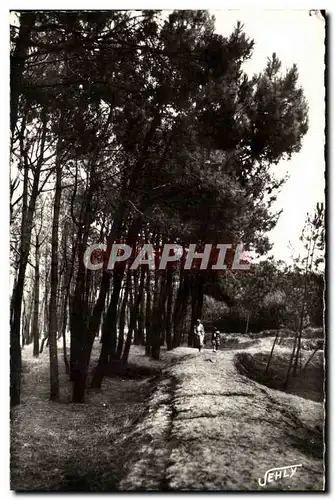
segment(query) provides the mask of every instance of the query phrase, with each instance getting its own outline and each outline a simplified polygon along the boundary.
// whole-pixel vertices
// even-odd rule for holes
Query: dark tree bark
[[[39,311],[40,289],[39,291],[40,286],[39,253],[40,244],[39,239],[39,235],[36,235],[35,246],[36,254],[35,269],[34,292],[34,302],[33,325],[33,340],[34,338],[33,355],[37,358],[39,355],[39,339],[40,335],[39,328]]]
[[[121,195],[121,202],[118,207],[115,214],[111,231],[107,240],[107,256],[110,253],[113,243],[120,238],[122,230],[122,224],[130,210],[130,205],[127,198],[131,198],[135,187],[140,177],[148,155],[148,150],[155,133],[161,121],[160,109],[158,107],[152,120],[144,140],[140,156],[131,171],[127,184],[123,186],[123,191]],[[94,340],[97,330],[99,326],[104,308],[106,296],[109,288],[111,274],[104,269],[103,275],[98,298],[93,310],[93,313],[90,321],[85,351],[85,364],[88,366]]]
[[[269,357],[267,363],[264,373],[264,375],[267,375],[271,362],[275,346],[278,340],[279,335],[280,331],[281,330],[277,330],[277,333],[273,343]]]
[[[115,265],[113,277],[113,289],[110,302],[105,320],[102,327],[102,347],[98,363],[93,376],[92,387],[100,388],[104,376],[107,370],[110,361],[115,358],[116,352],[117,330],[117,308],[119,300],[123,277],[124,277],[126,262],[120,262]],[[143,215],[137,215],[130,228],[126,242],[132,248],[136,241],[138,233],[141,227],[143,219]]]
[[[186,314],[190,290],[190,280],[189,271],[181,270],[180,275],[179,286],[175,303],[174,318],[174,325],[173,348],[178,347],[181,343],[183,323]]]
[[[69,264],[67,255],[68,233],[68,224],[65,224],[64,230],[63,249],[64,275],[63,285],[64,284],[62,295],[64,295],[62,310],[62,315],[61,317],[62,321],[61,334],[63,341],[63,358],[65,366],[66,373],[69,374],[70,372],[70,367],[67,355],[66,334],[67,325],[68,321],[68,312],[71,282],[72,277],[75,258],[75,246],[73,244],[71,260]]]
[[[53,402],[59,399],[59,387],[58,366],[57,343],[57,301],[58,279],[58,243],[59,221],[61,194],[62,190],[61,181],[62,174],[61,170],[60,157],[61,138],[60,137],[57,145],[56,164],[56,179],[53,217],[51,251],[51,270],[50,293],[49,322],[49,333],[48,337],[49,341],[50,373],[50,398]],[[63,115],[59,120],[63,121]]]
[[[148,268],[147,272],[146,287],[146,303],[145,326],[146,331],[145,348],[145,352],[148,357],[151,353],[151,329],[152,309],[151,311],[152,305],[152,299],[151,282],[151,278],[150,271]]]
[[[134,345],[144,345],[144,296],[145,274],[145,270],[142,266],[140,273],[140,281],[137,293],[137,295],[139,302],[136,313],[136,321],[134,335]]]
[[[196,324],[196,320],[201,318],[202,314],[203,302],[203,276],[199,270],[199,272],[195,271],[192,275],[191,280],[191,321],[189,333],[188,338],[188,346],[191,347],[194,345],[194,325]]]
[[[65,300],[63,312],[62,325],[62,330],[63,350],[63,358],[65,366],[66,373],[69,374],[70,372],[70,368],[68,359],[67,355],[66,336],[66,331],[68,316],[68,295],[66,295]]]
[[[83,403],[84,401],[89,358],[86,363],[86,351],[89,325],[88,306],[87,281],[88,271],[85,266],[84,256],[87,245],[90,227],[92,220],[92,201],[95,182],[96,150],[90,162],[90,172],[88,184],[81,206],[81,212],[77,223],[78,231],[75,245],[78,253],[78,268],[73,297],[71,304],[70,325],[71,335],[70,358],[70,378],[73,382],[73,390],[72,399],[74,403]],[[73,212],[73,199],[71,202],[71,212]],[[94,336],[91,342],[93,346]]]
[[[141,302],[143,299],[144,287],[145,273],[144,269],[141,269],[141,273],[140,284],[138,288],[134,303],[130,309],[130,318],[129,327],[124,348],[122,355],[122,361],[125,365],[127,363],[130,349],[133,335],[135,328],[136,330],[136,325],[140,308]]]
[[[24,222],[24,227],[21,234],[19,267],[17,280],[14,286],[11,303],[10,345],[10,395],[11,407],[20,403],[21,373],[21,357],[20,334],[22,302],[23,295],[26,269],[30,250],[32,225],[38,193],[40,176],[43,159],[46,134],[46,127],[47,123],[44,115],[42,121],[42,131],[40,151],[40,156],[35,167],[31,194],[26,214],[23,211],[22,218]],[[25,168],[29,168],[26,163]]]
[[[117,349],[116,354],[116,358],[120,360],[124,343],[124,332],[125,326],[126,310],[128,303],[128,296],[130,291],[131,283],[131,273],[128,267],[127,276],[122,303],[120,308],[119,323],[119,335]]]
[[[47,338],[48,334],[49,316],[49,310],[48,312],[49,304],[49,289],[50,287],[48,259],[48,249],[46,245],[45,250],[45,256],[44,261],[45,271],[44,278],[45,282],[44,293],[44,309],[43,328],[44,338]]]
[[[107,255],[111,250],[113,243],[120,238],[122,231],[122,224],[130,210],[130,204],[128,198],[131,198],[148,156],[148,151],[154,135],[161,121],[160,107],[157,107],[153,118],[149,126],[148,131],[145,137],[138,160],[132,168],[129,176],[126,180],[121,195],[121,202],[116,211],[111,231],[107,240]],[[103,275],[98,298],[93,310],[88,329],[82,331],[85,340],[81,344],[79,356],[73,390],[73,402],[83,402],[88,368],[92,349],[95,336],[100,323],[109,286],[110,278],[110,273],[104,268]],[[98,370],[94,372],[95,380],[91,381],[95,387],[101,385],[100,379],[102,380],[104,369],[108,364],[109,358],[113,353],[114,337],[116,334],[114,324],[116,319],[117,305],[119,297],[124,270],[124,266],[122,273],[117,273],[116,278],[113,283],[113,289],[111,301],[102,330],[101,362]],[[105,332],[111,332],[111,338],[104,343]],[[80,324],[75,324],[74,328],[77,332],[80,327]],[[83,327],[84,321],[79,320]],[[77,314],[82,314],[78,308]]]
[[[34,294],[29,294],[26,300],[23,298],[24,310],[22,316],[22,345],[29,345],[32,340],[32,334],[31,336],[33,322],[32,320],[33,316],[34,298]]]
[[[152,324],[151,347],[151,355],[154,359],[158,360],[160,355],[161,339],[162,335],[162,329],[164,325],[164,321],[162,324],[162,318],[163,312],[165,305],[167,293],[166,280],[166,271],[161,274],[158,284],[157,282],[157,296],[155,301],[154,310],[152,316]]]
[[[104,310],[106,297],[110,292],[110,288],[111,272],[108,272],[104,267],[98,298],[93,309],[92,315],[90,319],[85,347],[83,363],[83,368],[84,372],[87,371],[90,359],[93,344],[99,328],[102,314]],[[116,214],[113,221],[111,232],[108,238],[107,247],[107,255],[109,255],[113,243],[119,239],[121,235],[122,226],[122,222],[127,210],[125,203],[121,203],[117,210]],[[104,323],[107,319],[108,308],[107,307],[102,327],[102,331]],[[101,330],[101,344],[103,337],[103,333]]]
[[[305,311],[307,295],[308,287],[308,272],[310,261],[313,261],[313,258],[316,240],[313,241],[313,246],[311,250],[311,239],[309,242],[307,259],[306,260],[306,264],[304,280],[304,284],[303,297],[301,311],[300,316],[298,337],[297,344],[297,348],[295,356],[294,364],[293,369],[293,376],[296,376],[297,372],[299,356],[301,351],[301,342],[304,323]]]
[[[168,350],[172,349],[172,314],[173,292],[173,269],[167,269],[167,294],[166,317],[166,342]]]
[[[24,333],[26,321],[26,304],[24,296],[23,299],[23,304],[22,321],[22,334],[21,338],[22,344],[22,350],[25,344],[25,335]]]
[[[70,352],[70,380],[73,381],[73,403],[83,403],[84,399],[87,373],[86,372],[88,366],[84,363],[85,349],[85,344],[87,332],[87,308],[85,302],[85,289],[86,271],[84,261],[84,254],[88,237],[88,227],[80,227],[78,233],[77,239],[78,243],[78,270],[73,298],[71,303],[70,324],[71,335]]]

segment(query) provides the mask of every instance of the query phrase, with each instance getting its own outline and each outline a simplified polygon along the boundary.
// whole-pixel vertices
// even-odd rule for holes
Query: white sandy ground
[[[142,422],[132,431],[132,438],[138,442],[137,453],[133,454],[127,465],[128,473],[121,482],[120,487],[124,490],[175,490],[194,491],[243,490],[256,491],[261,490],[322,491],[324,487],[324,466],[320,442],[324,413],[322,404],[263,386],[238,373],[233,360],[239,349],[214,353],[207,349],[200,353],[192,349],[183,347],[165,354],[164,358],[170,361],[170,366],[162,371],[162,379],[150,401],[149,411]],[[283,478],[264,487],[258,484],[259,477],[263,482],[264,474],[269,468],[301,464],[292,478]],[[268,350],[271,345],[271,339],[262,339],[261,343],[245,350],[250,353]]]

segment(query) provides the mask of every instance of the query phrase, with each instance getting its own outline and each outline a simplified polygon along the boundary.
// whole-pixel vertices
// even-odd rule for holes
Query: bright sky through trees
[[[275,168],[280,176],[287,171],[290,177],[282,189],[274,206],[275,210],[284,209],[277,224],[270,234],[270,240],[274,244],[272,252],[275,258],[289,261],[292,254],[296,255],[303,250],[299,240],[307,212],[313,212],[317,201],[324,201],[324,180],[325,162],[324,158],[325,122],[324,55],[325,21],[318,11],[311,13],[307,10],[269,10],[253,9],[251,10],[216,10],[210,11],[216,16],[216,31],[227,37],[240,20],[247,35],[255,41],[255,47],[253,57],[245,67],[246,71],[252,75],[261,71],[265,66],[268,58],[275,52],[281,61],[283,70],[297,63],[299,74],[299,82],[303,89],[309,105],[309,130],[303,140],[303,146],[300,152],[294,155],[289,162],[281,161]]]

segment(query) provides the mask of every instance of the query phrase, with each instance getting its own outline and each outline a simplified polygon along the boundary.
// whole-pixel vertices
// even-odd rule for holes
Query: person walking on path
[[[217,351],[219,346],[220,346],[220,332],[217,330],[215,330],[212,335],[212,340],[213,352],[215,352]]]
[[[196,324],[194,328],[195,340],[195,344],[199,351],[200,353],[204,344],[205,332],[203,324],[202,324],[200,319],[197,319],[197,320]]]

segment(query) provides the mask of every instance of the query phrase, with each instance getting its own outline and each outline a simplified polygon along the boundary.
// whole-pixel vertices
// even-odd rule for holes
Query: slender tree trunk
[[[68,313],[69,301],[71,282],[73,272],[73,268],[75,259],[75,244],[73,247],[71,260],[69,265],[67,254],[68,230],[68,224],[65,224],[64,232],[63,249],[64,273],[64,287],[63,292],[64,296],[62,312],[62,329],[61,333],[63,341],[63,358],[65,366],[66,373],[69,374],[70,372],[70,367],[67,355],[66,333],[68,320]]]
[[[173,270],[168,268],[167,273],[167,296],[166,319],[166,340],[167,348],[168,350],[172,349],[172,312],[173,290]]]
[[[319,346],[317,346],[312,353],[306,362],[303,368],[302,369],[302,374],[304,374],[308,366],[316,353],[319,349]]]
[[[144,308],[143,310],[144,302],[144,296],[145,274],[145,269],[142,267],[140,275],[140,281],[137,294],[137,297],[139,297],[139,302],[136,314],[136,320],[134,338],[134,345],[143,345],[144,341],[144,324],[143,326],[144,318]]]
[[[22,302],[24,287],[25,275],[30,249],[32,226],[38,192],[40,175],[43,158],[44,149],[46,134],[46,120],[43,116],[43,125],[40,149],[41,153],[35,168],[31,194],[26,215],[23,211],[24,223],[24,227],[21,234],[20,253],[20,257],[17,281],[14,286],[11,303],[10,347],[10,395],[11,407],[20,403],[21,371],[21,349],[20,340],[21,318]],[[29,168],[27,164],[25,168]]]
[[[272,358],[275,346],[277,342],[279,335],[280,331],[278,329],[276,335],[276,336],[274,340],[270,354],[268,359],[266,368],[265,369],[264,374],[265,376],[268,372]]]
[[[151,310],[152,297],[151,286],[151,280],[150,271],[148,268],[147,272],[146,287],[146,309],[145,324],[146,332],[145,347],[145,351],[146,355],[150,355],[151,351],[151,318],[152,315]]]
[[[117,331],[116,323],[117,315],[117,308],[119,300],[122,283],[125,271],[125,262],[120,262],[114,267],[113,284],[113,289],[110,303],[107,312],[106,318],[103,324],[102,331],[102,345],[101,354],[99,358],[98,364],[94,372],[92,383],[92,387],[101,388],[101,383],[110,361],[115,358],[116,349]],[[136,243],[138,233],[141,227],[143,216],[141,215],[136,217],[129,230],[128,237],[125,243],[131,247]]]
[[[152,317],[152,326],[151,349],[151,354],[153,358],[158,360],[160,355],[161,340],[162,326],[162,321],[161,321],[166,299],[167,288],[166,285],[166,275],[164,271],[164,274],[161,274],[159,281],[156,286],[156,299],[154,305],[154,309]]]
[[[63,312],[62,325],[62,330],[63,350],[63,358],[65,366],[66,374],[70,374],[70,369],[69,362],[67,356],[66,334],[67,321],[68,317],[68,297],[66,297],[66,300]]]
[[[305,308],[307,295],[308,275],[308,269],[309,263],[313,258],[314,251],[315,245],[315,239],[314,241],[313,248],[311,252],[311,240],[310,240],[308,249],[308,253],[306,261],[306,266],[305,270],[304,283],[303,298],[300,316],[300,320],[298,337],[297,348],[293,369],[293,376],[296,376],[297,371],[298,363],[301,347],[301,342],[304,320]]]
[[[143,299],[144,287],[145,273],[144,269],[141,269],[141,275],[140,282],[135,299],[131,305],[130,310],[130,317],[129,326],[126,338],[124,349],[122,355],[122,361],[125,365],[127,363],[130,349],[134,330],[135,330],[139,311],[140,310],[141,302]]]
[[[145,311],[146,305],[144,288],[143,286],[142,301],[141,299],[140,310],[140,314],[138,324],[139,331],[140,333],[141,345],[145,345]]]
[[[161,121],[160,107],[157,107],[156,113],[151,122],[144,140],[140,156],[132,169],[129,178],[128,186],[124,188],[121,199],[126,200],[132,193],[140,177],[148,155],[148,150],[155,133]],[[101,316],[103,312],[106,296],[109,289],[110,277],[110,273],[104,270],[98,298],[93,310],[93,312],[89,326],[85,352],[85,364],[88,366],[95,336],[101,320]],[[122,201],[118,207],[114,218],[112,228],[107,240],[107,256],[111,250],[113,243],[120,238],[122,229],[122,223],[129,211],[130,207],[126,201]]]
[[[88,275],[84,260],[84,255],[87,245],[89,232],[92,219],[92,214],[91,210],[92,206],[93,190],[95,183],[95,179],[96,153],[91,160],[89,181],[82,204],[79,220],[76,244],[78,251],[78,269],[73,298],[71,305],[70,325],[71,333],[70,368],[70,378],[73,382],[73,392],[72,399],[74,403],[84,403],[85,395],[86,382],[89,364],[89,356],[87,357],[86,351],[89,334],[88,297],[86,284]],[[92,346],[95,336],[95,334],[92,339]]]
[[[113,284],[113,290],[110,304],[108,308],[106,317],[102,327],[102,345],[98,363],[93,374],[92,387],[97,388],[101,388],[102,381],[107,371],[108,366],[111,359],[115,359],[117,332],[116,328],[117,306],[121,289],[123,273],[120,272],[120,270],[116,270],[114,275]]]
[[[295,335],[293,348],[291,354],[285,380],[284,385],[284,389],[287,389],[289,381],[291,369],[292,367],[294,357],[296,350],[299,332],[297,331]]]
[[[91,385],[100,386],[103,375],[104,369],[108,365],[109,355],[113,356],[113,338],[116,334],[115,329],[117,306],[124,270],[123,266],[123,271],[117,274],[117,279],[113,284],[113,292],[110,306],[109,306],[102,330],[102,337],[101,362],[98,363],[99,368],[94,373],[94,379]],[[133,190],[141,174],[147,158],[148,150],[155,132],[161,121],[160,108],[157,108],[155,116],[151,122],[143,143],[142,150],[140,155],[130,174],[128,185],[123,194],[122,199],[126,199]],[[105,300],[109,285],[110,274],[104,271],[98,299],[95,305],[88,331],[84,364],[88,366],[94,340],[104,307]],[[107,255],[110,251],[113,243],[120,237],[122,228],[122,221],[129,208],[127,210],[127,201],[123,201],[119,206],[114,219],[112,229],[107,241]],[[106,343],[104,343],[105,333],[111,332],[111,341],[106,339]]]
[[[93,344],[101,321],[101,317],[105,307],[105,303],[106,295],[110,293],[110,285],[111,273],[104,269],[100,288],[98,298],[93,309],[92,315],[90,319],[87,337],[85,345],[85,353],[84,364],[87,368],[89,364]],[[107,255],[109,255],[113,243],[119,239],[121,235],[122,226],[122,222],[126,213],[126,207],[125,203],[121,203],[117,210],[113,221],[113,225],[107,243]],[[103,323],[104,324],[107,319],[107,311]],[[101,344],[103,337],[103,332],[101,332]],[[102,329],[103,331],[103,324]]]
[[[192,288],[191,295],[191,319],[189,331],[187,341],[188,347],[194,347],[194,326],[196,323],[197,318],[198,320],[197,307],[197,297],[196,292],[193,287],[194,287],[194,283]]]
[[[45,257],[44,261],[45,269],[44,281],[45,279],[44,296],[44,309],[43,328],[44,338],[47,338],[48,334],[49,324],[49,310],[48,312],[49,304],[49,270],[48,261],[47,254],[48,256],[47,248],[46,246],[45,251]]]
[[[58,150],[56,157],[56,179],[54,205],[52,230],[51,257],[51,270],[49,320],[49,348],[50,370],[50,398],[53,402],[59,399],[59,389],[58,366],[57,343],[57,300],[58,278],[58,243],[59,221],[61,194],[61,179],[60,150],[61,139],[59,139]]]
[[[190,280],[189,271],[180,270],[179,286],[175,303],[174,318],[174,325],[173,348],[180,346],[181,342],[183,325],[187,310],[187,306],[189,297],[190,289]]]
[[[32,337],[33,317],[34,297],[34,293],[33,292],[28,294],[27,301],[27,306],[23,316],[22,335],[24,338],[25,345],[29,345],[32,341]]]
[[[22,333],[21,337],[22,345],[22,350],[25,344],[25,334],[26,316],[26,302],[24,296],[23,297],[23,305],[22,322]]]
[[[123,298],[120,310],[119,323],[119,335],[117,349],[116,354],[116,358],[120,360],[124,343],[124,334],[125,324],[126,310],[128,303],[128,297],[131,285],[131,272],[128,267],[127,276]]]
[[[84,362],[85,348],[85,344],[87,332],[87,312],[84,299],[85,293],[85,286],[86,272],[83,258],[88,235],[88,228],[85,228],[83,235],[80,228],[78,234],[78,270],[73,298],[71,305],[70,324],[71,335],[70,346],[70,380],[73,381],[73,403],[83,403],[84,401],[88,364]]]
[[[33,337],[34,341],[33,354],[37,358],[39,355],[39,335],[40,337],[39,328],[39,294],[40,282],[39,259],[39,249],[40,245],[39,241],[39,237],[40,236],[36,235],[35,247],[36,251],[35,271],[34,290],[34,303],[33,326]]]
[[[192,277],[191,298],[191,321],[188,338],[188,346],[191,347],[194,345],[194,325],[196,324],[196,320],[201,318],[202,313],[203,301],[202,278],[195,272]]]
[[[250,313],[248,310],[247,315],[246,325],[245,334],[249,333],[248,332],[249,328],[249,326]]]

